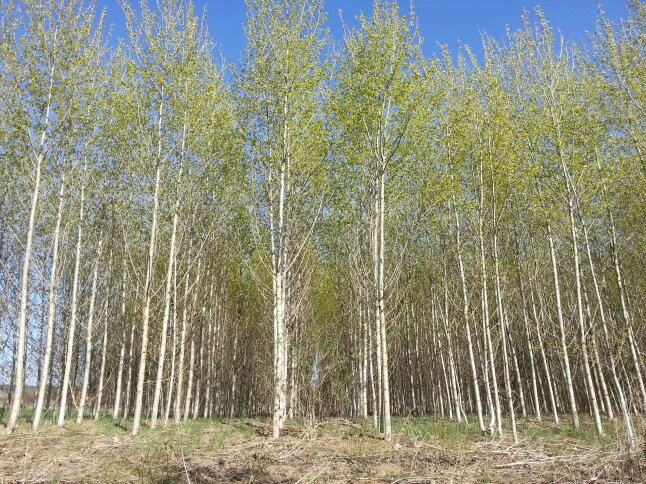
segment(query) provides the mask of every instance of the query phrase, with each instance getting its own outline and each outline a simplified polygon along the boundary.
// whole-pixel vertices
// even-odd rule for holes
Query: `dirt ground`
[[[616,442],[591,443],[584,438],[573,438],[566,433],[555,439],[527,429],[518,444],[465,433],[427,421],[399,422],[392,440],[386,441],[371,429],[369,423],[337,419],[315,423],[291,422],[279,440],[269,439],[269,423],[254,418],[222,421],[199,421],[164,429],[144,429],[136,438],[129,435],[126,423],[88,420],[79,425],[71,423],[61,428],[50,426],[38,432],[29,432],[27,423],[11,436],[0,436],[0,483],[225,483],[234,482],[257,483],[613,483],[646,482],[646,455],[625,453]]]

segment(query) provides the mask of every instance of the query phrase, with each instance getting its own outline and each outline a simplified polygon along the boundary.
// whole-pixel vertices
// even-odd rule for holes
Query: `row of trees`
[[[505,418],[516,440],[516,418],[569,418],[577,428],[582,410],[591,413],[599,436],[604,434],[604,420],[620,417],[629,443],[636,443],[633,416],[646,410],[644,346],[646,212],[644,4],[632,2],[630,19],[616,24],[600,13],[596,31],[584,46],[558,39],[540,11],[523,17],[524,27],[500,40],[484,36],[482,60],[466,48],[425,59],[413,10],[402,16],[395,1],[376,0],[371,15],[361,15],[338,46],[331,41],[321,0],[248,0],[247,47],[239,64],[228,69],[215,63],[209,33],[189,2],[170,0],[135,7],[123,2],[129,39],[109,48],[102,16],[80,0],[1,0],[0,53],[1,176],[0,187],[0,378],[11,389],[6,430],[14,430],[28,389],[33,393],[33,429],[49,414],[61,426],[74,409],[78,423],[86,416],[132,417],[133,435],[145,419],[151,427],[198,417],[272,414],[275,438],[289,416],[342,414],[369,418],[388,437],[392,414],[435,412],[462,421],[474,414],[481,431],[502,436]]]

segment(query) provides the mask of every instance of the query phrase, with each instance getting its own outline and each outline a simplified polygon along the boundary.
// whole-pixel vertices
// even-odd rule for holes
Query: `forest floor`
[[[230,482],[265,483],[609,483],[646,482],[646,438],[642,421],[640,448],[635,454],[626,453],[617,437],[618,431],[607,422],[608,437],[600,441],[594,434],[592,422],[583,418],[583,427],[577,431],[571,428],[565,418],[558,428],[549,421],[537,422],[530,419],[519,422],[520,440],[516,445],[509,438],[493,440],[481,434],[472,420],[468,426],[427,416],[394,419],[394,436],[389,442],[372,429],[370,422],[361,420],[331,419],[315,422],[289,421],[279,441],[270,439],[270,425],[267,419],[198,420],[162,429],[143,428],[135,438],[130,435],[127,421],[86,420],[81,424],[69,423],[59,428],[48,422],[38,432],[31,432],[25,420],[12,436],[0,435],[0,483],[226,483]]]

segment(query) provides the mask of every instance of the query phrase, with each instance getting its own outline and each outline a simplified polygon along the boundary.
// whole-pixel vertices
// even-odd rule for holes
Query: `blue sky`
[[[448,44],[453,52],[459,41],[473,47],[476,53],[480,52],[480,33],[485,32],[496,38],[503,36],[507,24],[513,29],[520,27],[520,17],[524,9],[532,9],[539,4],[553,27],[562,31],[567,38],[574,40],[584,39],[587,31],[593,31],[597,12],[597,0],[415,0],[415,6],[425,44],[424,49],[426,56],[437,52],[436,42]],[[245,9],[244,0],[193,0],[198,12],[206,7],[208,25],[213,39],[218,45],[225,59],[231,62],[237,62],[244,47],[245,39],[242,27],[245,20]],[[325,0],[325,9],[328,13],[328,25],[336,39],[340,39],[341,27],[339,9],[343,11],[343,20],[350,25],[360,11],[370,12],[372,0]],[[116,37],[123,36],[123,17],[117,0],[97,0],[98,7],[107,7],[109,23],[114,25],[113,31]],[[624,0],[605,0],[602,5],[608,17],[614,20],[625,18],[628,14]],[[398,0],[403,13],[408,11],[409,0]],[[148,0],[151,5],[157,0]],[[130,0],[137,4],[139,0]]]

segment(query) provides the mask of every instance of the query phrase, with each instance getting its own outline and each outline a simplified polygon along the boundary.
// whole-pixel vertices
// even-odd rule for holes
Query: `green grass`
[[[147,444],[151,452],[170,448],[176,451],[179,445],[185,454],[190,454],[194,448],[203,445],[217,449],[233,438],[247,438],[253,436],[258,424],[265,425],[269,423],[268,417],[242,417],[233,419],[223,418],[190,420],[178,426],[171,424],[166,427],[149,428],[144,418],[137,440]],[[520,440],[532,443],[572,444],[590,446],[609,446],[618,445],[624,433],[620,419],[613,421],[603,418],[603,425],[606,435],[603,439],[597,436],[592,419],[586,414],[580,414],[581,426],[576,430],[572,425],[571,415],[561,415],[561,425],[555,425],[550,415],[543,415],[542,421],[538,422],[533,418],[517,419],[517,427]],[[393,432],[442,447],[466,446],[471,443],[492,440],[491,436],[480,431],[475,415],[468,415],[468,423],[461,423],[434,415],[393,417]],[[111,438],[119,439],[128,434],[132,424],[129,418],[112,419],[109,414],[105,414],[95,421],[92,415],[86,415],[83,424],[92,421],[92,432]],[[370,419],[355,418],[350,420],[351,425],[328,425],[325,420],[317,421],[322,430],[339,436],[352,434],[377,435]],[[56,415],[49,409],[43,416],[41,428],[54,427]],[[26,432],[31,421],[32,408],[26,408],[21,411],[22,427]],[[307,427],[310,423],[298,418],[287,422],[287,427],[296,430]],[[641,439],[645,439],[644,450],[646,457],[646,435],[642,421],[636,422]],[[509,419],[505,418],[503,424],[506,439],[510,439],[511,433]],[[76,412],[72,412],[66,419],[66,426],[74,426]],[[0,409],[1,418],[5,409]]]
[[[486,438],[480,430],[477,423],[477,419],[470,418],[468,423],[458,423],[454,421],[438,419],[436,416],[429,416],[405,417],[395,417],[393,420],[393,431],[411,438],[415,438],[422,441],[434,442],[434,445],[445,445],[452,446],[465,444],[482,440]]]
[[[533,442],[540,442],[567,445],[571,444],[592,447],[597,446],[604,447],[617,446],[623,435],[623,430],[618,420],[612,421],[604,417],[602,424],[606,436],[600,437],[597,433],[592,418],[586,414],[579,414],[580,428],[574,428],[570,415],[561,416],[560,426],[555,425],[550,415],[544,416],[542,422],[538,422],[534,419],[520,420],[518,424],[519,433],[525,438]]]
[[[603,419],[603,427],[606,435],[602,437],[597,436],[593,420],[586,414],[580,414],[580,428],[574,428],[570,416],[562,416],[560,425],[555,425],[550,415],[544,415],[542,421],[538,422],[533,418],[517,418],[517,429],[520,441],[533,444],[546,443],[565,446],[572,445],[610,447],[620,445],[623,433],[620,422]],[[432,415],[419,416],[393,417],[393,431],[402,435],[431,443],[437,446],[444,447],[467,446],[468,444],[492,439],[492,437],[481,432],[475,415],[469,415],[468,423],[460,423]],[[509,419],[505,418],[503,424],[503,430],[506,440],[511,439],[511,429]]]

